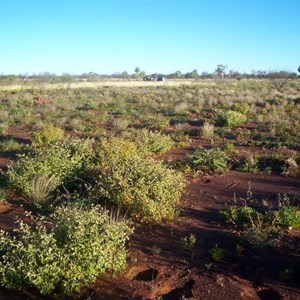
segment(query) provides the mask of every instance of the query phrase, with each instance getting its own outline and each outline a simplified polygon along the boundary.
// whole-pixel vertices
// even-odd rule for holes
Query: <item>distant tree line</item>
[[[81,81],[94,82],[109,79],[141,80],[146,76],[153,78],[164,77],[167,79],[238,79],[236,80],[251,78],[279,79],[287,78],[291,79],[300,78],[300,76],[296,72],[280,71],[268,71],[254,70],[249,73],[244,73],[234,70],[228,69],[228,66],[219,64],[215,71],[210,73],[205,71],[199,74],[197,70],[195,69],[190,72],[184,73],[179,70],[169,74],[157,73],[148,74],[144,71],[143,71],[138,67],[135,68],[134,73],[130,74],[126,71],[113,73],[114,74],[101,74],[93,72],[84,73],[80,75],[73,75],[66,73],[57,76],[55,73],[45,72],[37,74],[30,74],[10,75],[4,74],[0,75],[0,83],[4,84],[8,84],[22,82],[31,81],[43,83],[47,82],[52,83],[69,83]],[[300,65],[297,71],[300,73]]]

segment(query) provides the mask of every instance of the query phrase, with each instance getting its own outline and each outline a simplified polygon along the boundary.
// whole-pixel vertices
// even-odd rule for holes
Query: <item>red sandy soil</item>
[[[258,174],[242,173],[234,171],[230,171],[223,175],[209,176],[199,175],[195,176],[191,174],[186,176],[188,184],[179,208],[181,213],[174,221],[155,226],[143,225],[137,226],[128,245],[130,250],[127,270],[119,276],[106,275],[90,287],[83,290],[80,295],[75,295],[71,298],[58,295],[54,297],[42,297],[35,289],[28,289],[16,292],[0,289],[0,299],[113,299],[134,299],[138,300],[155,299],[171,300],[175,299],[224,300],[267,299],[274,300],[281,299],[292,300],[300,299],[300,230],[292,230],[286,233],[286,244],[275,247],[256,250],[245,248],[240,254],[235,251],[239,236],[238,231],[225,225],[219,213],[222,209],[234,204],[234,198],[239,202],[241,198],[245,200],[249,184],[257,204],[263,199],[274,202],[278,193],[300,197],[300,179],[284,177],[280,175],[262,173]],[[0,228],[10,230],[14,225],[14,218],[23,214],[25,210],[19,205],[5,203],[0,210]],[[185,159],[187,154],[192,152],[197,146],[204,144],[205,140],[195,139],[189,147],[170,151],[160,158],[171,160]],[[180,240],[192,233],[198,238],[193,253],[183,253],[180,247]],[[225,256],[221,261],[213,262],[207,251],[216,245],[225,250]],[[279,273],[286,268],[292,268],[297,272],[297,276],[286,281],[280,278]]]

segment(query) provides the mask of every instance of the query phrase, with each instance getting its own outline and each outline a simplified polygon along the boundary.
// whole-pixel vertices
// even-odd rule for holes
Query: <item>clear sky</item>
[[[192,0],[84,0],[0,0],[0,74],[38,73],[42,72],[79,74],[92,71],[101,74],[109,74],[125,71],[131,74],[137,66],[148,73],[160,72],[169,74],[178,70],[184,73],[197,69],[200,74],[204,71],[213,72],[218,64],[228,65],[228,69],[250,72],[254,70],[284,70],[296,72],[300,64],[300,0]]]

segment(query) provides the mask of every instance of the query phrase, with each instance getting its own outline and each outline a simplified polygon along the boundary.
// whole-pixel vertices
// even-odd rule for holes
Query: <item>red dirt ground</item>
[[[155,299],[173,300],[193,299],[210,300],[281,299],[292,300],[300,299],[300,284],[299,277],[283,281],[278,274],[286,268],[292,268],[300,275],[300,230],[292,230],[287,233],[286,246],[266,248],[260,250],[246,249],[238,254],[235,249],[239,236],[238,231],[228,227],[222,222],[219,212],[227,206],[234,204],[234,195],[236,200],[245,199],[249,184],[257,203],[266,198],[271,202],[275,200],[278,193],[300,197],[300,179],[265,173],[254,174],[230,171],[225,174],[215,176],[187,175],[187,187],[179,207],[181,212],[174,221],[160,225],[150,226],[143,225],[137,227],[128,245],[130,250],[127,270],[118,277],[107,275],[99,279],[91,287],[87,288],[79,295],[69,298],[58,295],[54,297],[43,297],[34,289],[15,292],[0,289],[0,299],[109,299],[134,299],[138,300]],[[23,214],[25,209],[16,204],[5,204],[0,208],[0,228],[10,230],[14,225],[14,217]],[[184,159],[187,153],[191,153],[199,144],[203,145],[205,141],[200,139],[195,139],[189,147],[170,151],[160,158],[171,160]],[[188,254],[182,252],[180,246],[180,239],[193,233],[197,238],[194,253]],[[225,250],[225,256],[221,261],[213,262],[207,251],[216,245]],[[1,159],[2,164],[7,163]]]

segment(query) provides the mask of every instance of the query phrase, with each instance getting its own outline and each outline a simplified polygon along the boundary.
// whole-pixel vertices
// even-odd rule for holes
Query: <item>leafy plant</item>
[[[191,235],[186,236],[180,240],[180,247],[183,252],[191,253],[194,250],[197,239],[195,235],[193,234],[189,234]]]
[[[238,112],[242,114],[244,114],[248,113],[248,112],[250,109],[250,105],[246,103],[235,103],[232,108],[232,110]]]
[[[235,226],[243,227],[243,228],[247,227],[251,227],[253,222],[257,222],[258,220],[261,216],[256,210],[246,205],[238,208],[233,206],[222,211],[221,210],[221,214],[224,218],[224,220],[227,224]]]
[[[232,161],[232,168],[241,172],[244,172],[255,173],[259,172],[259,168],[258,166],[259,162],[259,158],[253,154],[252,153],[248,153],[247,155],[242,157],[236,158]]]
[[[182,174],[168,168],[161,162],[150,159],[144,159],[137,156],[125,160],[113,159],[113,157],[102,161],[95,170],[96,178],[95,192],[99,193],[99,197],[106,201],[107,203],[116,204],[129,211],[135,219],[145,222],[159,222],[165,218],[170,218],[174,217],[176,204],[178,204],[181,194],[185,185]]]
[[[118,272],[125,267],[127,252],[125,245],[129,235],[132,231],[125,222],[111,222],[106,211],[99,207],[93,207],[87,210],[74,207],[57,208],[51,218],[53,222],[51,227],[46,226],[47,220],[43,218],[32,219],[32,225],[25,224],[22,220],[18,221],[19,228],[15,230],[19,235],[10,236],[7,232],[0,230],[0,250],[2,254],[0,261],[0,284],[10,289],[17,289],[24,286],[35,286],[44,295],[53,294],[56,289],[70,296],[73,292],[79,292],[82,287],[90,285],[102,274],[109,270]]]
[[[231,110],[224,112],[219,112],[216,117],[215,121],[217,126],[223,126],[232,128],[237,127],[238,127],[242,124],[247,120],[247,117],[243,114],[239,112]]]
[[[215,174],[216,173],[224,173],[227,169],[227,164],[228,158],[226,154],[218,148],[206,149],[202,148],[198,148],[191,156],[190,154],[190,161],[192,166],[194,170],[199,171],[205,173]]]
[[[37,183],[35,178],[49,178],[53,176],[55,177],[55,185],[58,187],[64,185],[69,185],[73,183],[76,178],[80,176],[84,169],[85,164],[91,152],[91,148],[92,141],[90,140],[83,141],[77,140],[67,142],[54,145],[50,145],[47,147],[29,149],[29,152],[18,156],[18,160],[13,167],[12,165],[7,172],[10,184],[17,189],[24,195],[32,195],[33,190],[33,185]],[[39,179],[39,183],[43,182]],[[53,187],[54,180],[51,185]]]
[[[123,133],[122,137],[136,144],[139,151],[139,155],[143,156],[152,153],[159,154],[165,152],[173,147],[174,143],[172,139],[169,135],[165,135],[160,132],[156,131],[152,131],[145,129],[140,130],[132,129]]]
[[[17,151],[23,146],[13,138],[5,138],[0,144],[0,150],[6,152],[8,152],[13,151],[11,152]]]
[[[215,261],[219,261],[222,260],[225,254],[224,250],[218,247],[218,245],[214,245],[216,246],[210,249],[209,250],[209,254],[211,258]]]
[[[299,207],[291,206],[284,206],[279,208],[279,210],[274,213],[275,215],[274,220],[274,224],[280,227],[281,228],[292,228],[292,227],[296,228],[300,227],[300,209]]]
[[[62,129],[51,124],[48,124],[44,125],[33,133],[31,139],[31,140],[34,145],[53,144],[57,143],[58,142],[62,139],[64,135],[64,131]]]
[[[235,146],[233,145],[235,144],[230,143],[226,143],[220,146],[220,150],[224,151],[227,155],[231,155],[235,154],[236,150]]]
[[[121,137],[104,137],[99,144],[96,144],[93,150],[94,154],[94,163],[100,165],[105,168],[109,166],[112,162],[117,162],[126,161],[132,158],[132,157],[139,156],[139,151],[136,144],[129,140],[125,139]]]

